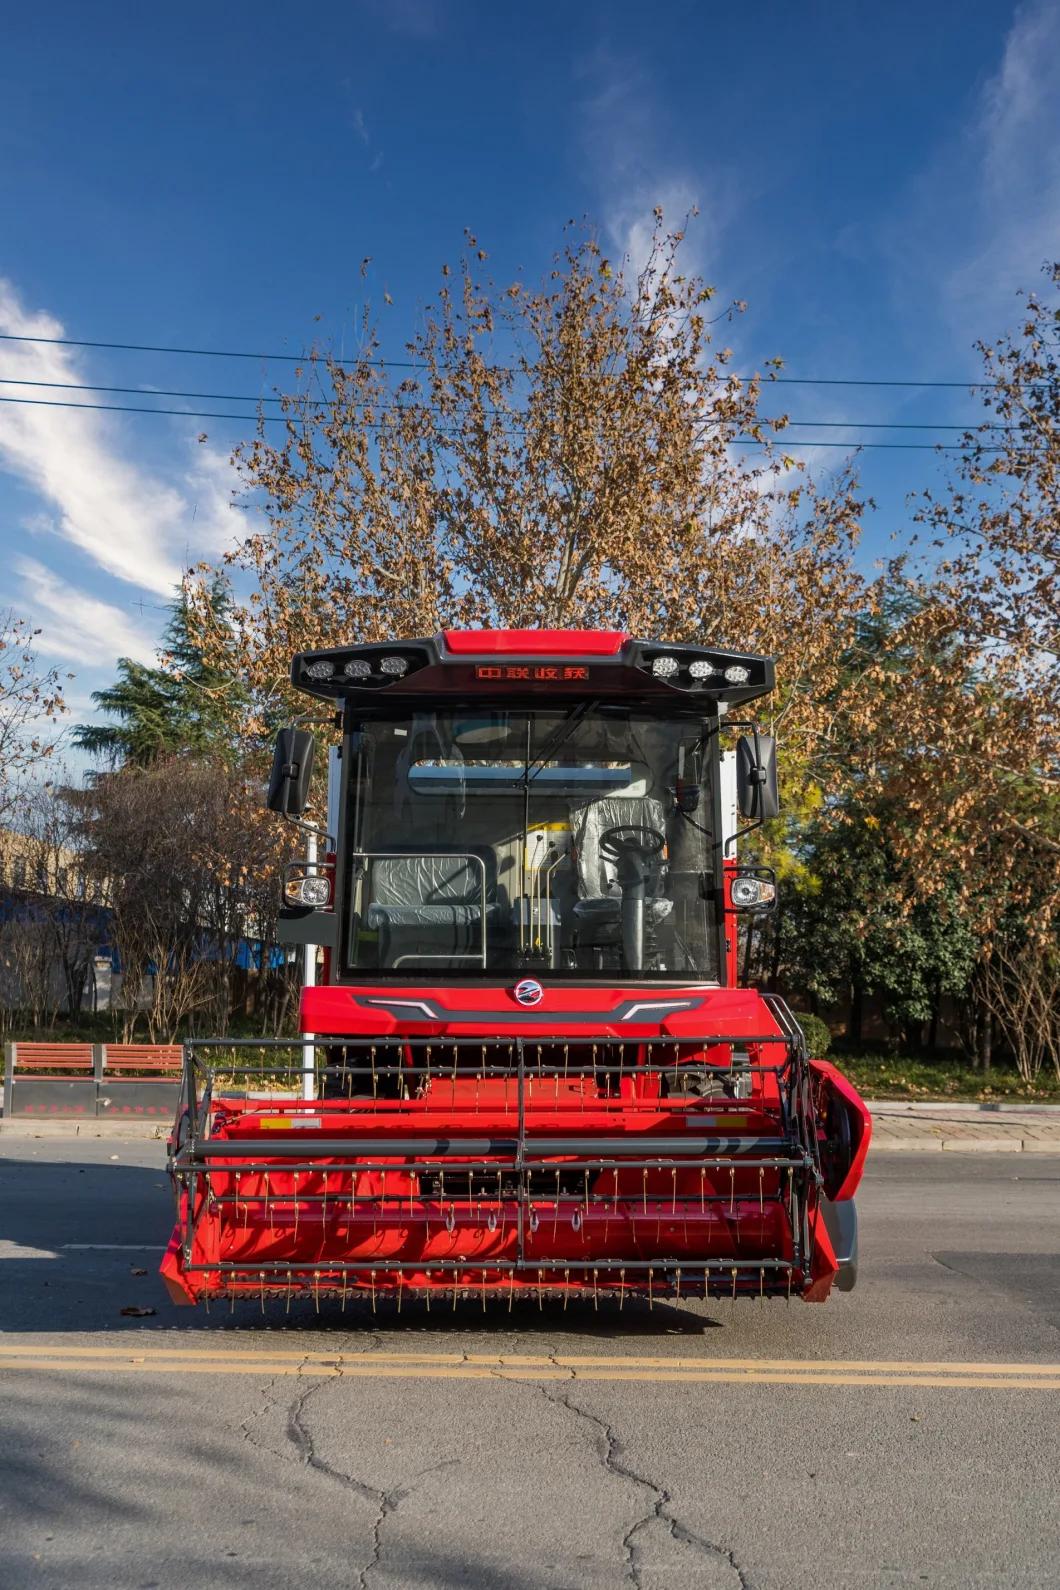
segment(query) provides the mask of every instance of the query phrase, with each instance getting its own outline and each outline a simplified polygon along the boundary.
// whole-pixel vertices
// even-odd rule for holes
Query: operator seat
[[[618,827],[641,827],[653,829],[666,839],[666,809],[660,800],[648,796],[629,797],[608,796],[571,809],[571,834],[576,857],[578,899],[572,909],[578,945],[586,948],[612,946],[620,942],[621,892],[617,886],[617,863],[600,852],[600,839],[608,829]],[[657,926],[672,913],[673,901],[662,893],[665,876],[665,858],[662,853],[650,862],[646,905],[648,921]]]
[[[448,853],[433,853],[428,846],[405,855],[372,859],[364,928],[379,935],[378,964],[381,968],[420,964],[440,964],[453,959],[472,963],[481,960],[484,930],[487,943],[505,930],[508,914],[505,901],[499,897],[496,876],[496,857],[490,846],[468,847],[468,855],[480,858],[485,867],[485,921],[483,925],[483,873],[476,861]]]

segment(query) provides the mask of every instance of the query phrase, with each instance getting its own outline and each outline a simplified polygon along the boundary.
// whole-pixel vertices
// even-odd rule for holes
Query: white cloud
[[[606,206],[605,225],[608,234],[624,259],[628,259],[631,272],[638,277],[648,264],[655,225],[654,210],[660,207],[667,227],[682,228],[693,211],[699,208],[697,195],[690,183],[683,178],[659,178],[634,187],[632,191],[613,196]],[[694,266],[693,255],[702,255],[706,240],[704,236],[705,218],[697,216],[694,224],[695,230],[686,248],[685,261],[690,267]]]
[[[140,629],[123,609],[95,598],[71,585],[36,560],[24,557],[15,560],[15,571],[22,582],[24,600],[32,612],[34,624],[42,630],[33,645],[42,656],[88,667],[98,666],[111,667],[118,656],[126,656],[148,664],[155,661],[156,639],[145,629]]]
[[[886,244],[894,265],[898,297],[911,324],[941,327],[958,346],[966,347],[977,338],[989,340],[1017,319],[1016,291],[1041,287],[1040,271],[1046,261],[1060,257],[1060,7],[1046,0],[1019,9],[1004,42],[997,70],[981,89],[963,126],[933,153],[887,230]]]
[[[33,516],[38,533],[42,524],[86,554],[105,572],[150,591],[170,596],[179,582],[182,564],[192,555],[215,551],[232,537],[234,527],[221,484],[223,458],[202,447],[177,482],[162,481],[129,457],[118,422],[109,415],[12,402],[0,404],[0,467],[37,493],[47,514]],[[72,349],[46,343],[4,343],[6,374],[22,381],[75,382],[87,380]],[[10,282],[0,278],[0,331],[17,335],[62,337],[63,325],[47,313],[26,311]],[[7,384],[1,394],[9,398],[58,398],[76,402],[107,402],[107,397]]]

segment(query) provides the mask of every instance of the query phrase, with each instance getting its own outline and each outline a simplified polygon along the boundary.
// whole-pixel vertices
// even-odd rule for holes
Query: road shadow
[[[133,1396],[127,1383],[67,1369],[60,1380],[7,1374],[4,1383],[4,1441],[0,1448],[0,1484],[5,1522],[0,1538],[0,1585],[14,1590],[163,1590],[172,1585],[228,1590],[261,1590],[262,1583],[278,1584],[277,1564],[286,1568],[285,1584],[347,1584],[378,1560],[410,1586],[464,1585],[471,1590],[531,1590],[542,1581],[530,1565],[491,1563],[470,1547],[456,1556],[435,1540],[430,1513],[417,1515],[414,1480],[389,1495],[389,1513],[401,1506],[400,1533],[385,1527],[371,1470],[361,1480],[307,1461],[291,1439],[263,1447],[245,1438],[247,1413],[271,1397],[268,1388],[240,1380],[236,1400],[203,1403],[172,1378],[139,1384]],[[292,1380],[290,1394],[305,1388]]]
[[[438,1293],[430,1300],[379,1295],[374,1308],[367,1297],[329,1300],[267,1298],[185,1307],[174,1304],[156,1272],[174,1224],[173,1201],[168,1179],[160,1167],[15,1158],[0,1160],[0,1332],[165,1332],[270,1331],[382,1333],[394,1338],[422,1333],[497,1336],[498,1332],[555,1336],[557,1331],[608,1340],[703,1335],[722,1326],[718,1301],[619,1299],[612,1296],[560,1299],[534,1293],[509,1299],[507,1293],[458,1295],[454,1309],[451,1292]],[[122,1309],[152,1310],[124,1316]]]

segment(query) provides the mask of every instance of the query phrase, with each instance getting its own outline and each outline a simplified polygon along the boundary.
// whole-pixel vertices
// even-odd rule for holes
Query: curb
[[[0,1119],[0,1136],[47,1139],[85,1138],[106,1139],[152,1139],[165,1141],[170,1131],[170,1122],[166,1121],[136,1121],[40,1120],[17,1118],[8,1120]]]
[[[909,1138],[876,1136],[870,1146],[870,1158],[880,1154],[896,1153],[947,1152],[965,1154],[1026,1153],[1037,1155],[1054,1155],[1060,1157],[1060,1133],[1055,1140],[1039,1138],[970,1138],[921,1137]]]
[[[951,1103],[939,1101],[887,1100],[866,1099],[865,1103],[874,1116],[905,1118],[933,1117],[950,1115],[961,1118],[980,1115],[1020,1118],[1026,1115],[1031,1116],[1060,1117],[1060,1104],[1016,1103],[1012,1101],[955,1101]]]

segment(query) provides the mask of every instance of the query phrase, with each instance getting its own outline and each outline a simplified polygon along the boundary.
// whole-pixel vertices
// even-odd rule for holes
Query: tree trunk
[[[978,1068],[985,1074],[989,1073],[991,1068],[993,1044],[993,1020],[991,1010],[985,1004],[981,1006],[978,1036]]]
[[[926,1047],[931,1052],[936,1051],[940,1016],[941,997],[936,989],[933,997],[932,1008],[928,1028]]]
[[[863,1037],[863,990],[859,982],[854,982],[851,991],[851,1001],[848,1022],[848,1038],[852,1043],[861,1044]]]

